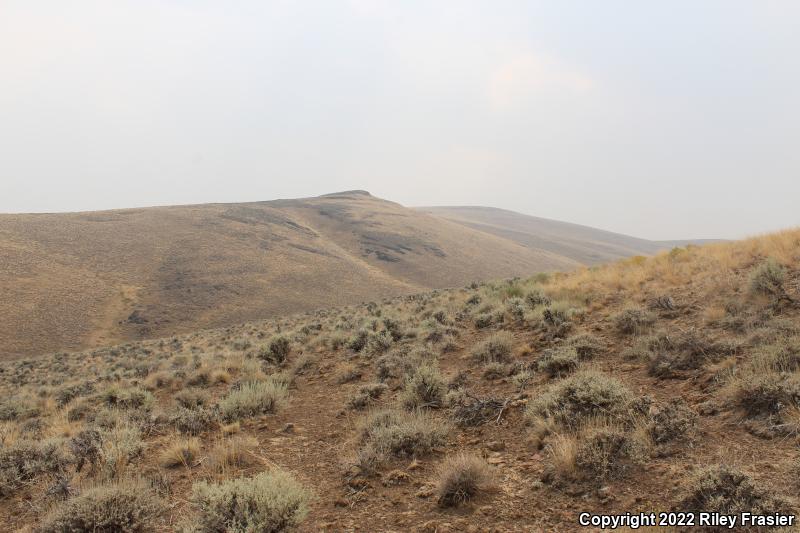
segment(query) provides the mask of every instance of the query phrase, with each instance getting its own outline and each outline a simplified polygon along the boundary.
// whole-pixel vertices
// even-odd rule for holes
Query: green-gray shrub
[[[279,383],[272,379],[264,381],[256,381],[243,383],[238,389],[231,390],[226,397],[219,402],[219,409],[223,418],[229,421],[237,420],[263,414],[273,413],[284,404],[287,394],[287,386]]]
[[[513,337],[510,333],[504,331],[495,333],[491,335],[473,347],[472,354],[473,358],[478,361],[483,363],[498,362],[507,362],[510,360]]]
[[[92,487],[62,504],[49,513],[37,530],[41,533],[65,533],[82,532],[105,533],[137,533],[153,530],[154,521],[164,510],[163,502],[143,483],[127,481],[122,483]]]
[[[311,497],[309,492],[288,473],[277,471],[263,472],[253,477],[228,480],[218,484],[203,482],[196,483],[193,487],[192,500],[197,508],[199,514],[195,527],[196,531],[212,533],[222,532],[239,533],[277,533],[293,529],[303,521],[308,513],[308,507]]]

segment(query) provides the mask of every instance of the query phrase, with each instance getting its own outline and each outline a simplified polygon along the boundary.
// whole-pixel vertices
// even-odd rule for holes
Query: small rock
[[[382,482],[384,486],[389,486],[398,485],[407,482],[410,478],[409,474],[401,470],[393,470],[386,475]]]
[[[294,424],[292,423],[286,423],[282,429],[281,431],[284,433],[293,433],[295,428]]]
[[[433,495],[435,491],[435,487],[431,485],[425,485],[416,492],[415,496],[419,498],[428,498]]]
[[[487,448],[492,451],[497,452],[501,451],[505,449],[505,443],[501,441],[491,441],[487,444]]]

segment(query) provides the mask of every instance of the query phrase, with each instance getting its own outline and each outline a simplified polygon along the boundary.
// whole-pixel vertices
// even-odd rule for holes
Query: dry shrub
[[[183,407],[179,407],[176,411],[171,414],[169,418],[169,423],[177,430],[181,433],[191,435],[198,435],[212,428],[217,424],[216,413],[211,410],[202,408],[190,409]]]
[[[336,375],[335,380],[337,384],[344,384],[359,380],[363,374],[356,366],[350,363],[345,363]]]
[[[288,357],[291,351],[291,343],[287,337],[279,335],[272,338],[266,346],[261,348],[258,353],[259,358],[277,365],[280,365],[284,363]]]
[[[576,427],[586,420],[595,417],[603,417],[626,422],[631,416],[635,398],[632,392],[622,382],[599,371],[588,369],[580,371],[550,386],[547,391],[529,403],[525,412],[530,419],[543,418],[552,418],[564,427]]]
[[[559,480],[582,481],[602,481],[621,477],[645,461],[649,445],[649,440],[644,432],[635,430],[611,423],[599,417],[589,421],[575,433],[557,434],[548,441],[547,450],[552,462],[552,472]]]
[[[800,377],[794,374],[786,375],[774,373],[760,375],[756,374],[746,374],[737,376],[729,383],[728,387],[736,404],[750,416],[763,416],[779,414],[783,409],[800,404]]]
[[[357,410],[364,409],[372,404],[384,394],[388,389],[388,385],[381,383],[374,383],[361,386],[356,393],[348,400],[347,405],[348,408]]]
[[[592,359],[603,352],[607,348],[603,342],[593,335],[584,333],[576,335],[568,339],[568,345],[574,348],[580,360],[584,361]]]
[[[261,473],[251,478],[241,478],[225,481],[219,484],[197,483],[193,486],[192,499],[198,510],[198,519],[194,527],[196,531],[214,533],[224,531],[234,533],[258,532],[263,533],[276,533],[289,530],[298,526],[305,518],[308,513],[308,504],[311,498],[309,492],[289,474],[279,470]]]
[[[448,457],[439,468],[436,491],[438,504],[444,507],[458,506],[472,499],[491,485],[492,476],[489,467],[485,461],[475,456],[461,454],[454,456]]]
[[[650,411],[650,421],[648,427],[648,431],[654,443],[659,445],[677,441],[690,440],[697,424],[698,414],[690,408],[682,398],[674,398],[662,405],[652,407]]]
[[[765,296],[778,300],[789,299],[784,286],[786,275],[786,269],[773,258],[768,258],[756,267],[751,272],[749,280],[749,288],[751,293],[758,295]]]
[[[359,427],[360,443],[364,446],[373,449],[379,457],[395,456],[400,457],[417,457],[429,453],[436,447],[444,444],[449,431],[449,425],[437,421],[420,412],[407,412],[396,410],[379,410],[368,415],[361,423]]]
[[[652,313],[644,309],[638,308],[626,308],[614,317],[614,323],[617,330],[624,334],[641,334],[655,322],[655,318]]]
[[[472,355],[475,360],[482,363],[490,363],[497,362],[501,363],[508,362],[510,359],[513,340],[513,336],[509,333],[504,331],[492,334],[473,348]]]
[[[409,409],[426,408],[439,408],[443,406],[447,390],[447,386],[438,368],[433,365],[427,364],[418,367],[406,380],[405,387],[401,396],[401,400],[404,406]]]
[[[249,382],[245,383],[239,388],[231,391],[219,404],[220,413],[225,420],[232,421],[239,419],[251,417],[262,414],[272,413],[278,410],[285,402],[287,394],[287,386],[271,379],[266,381]]]
[[[69,463],[69,459],[64,453],[58,441],[54,440],[49,440],[44,442],[32,441],[19,441],[9,447],[0,449],[0,499],[10,496],[18,489],[44,474],[56,474],[64,471]]]
[[[707,511],[712,509],[717,512],[728,514],[738,514],[742,512],[748,512],[754,514],[769,514],[778,512],[791,513],[791,508],[787,502],[773,494],[764,487],[756,484],[750,476],[743,472],[726,465],[716,465],[707,468],[698,473],[691,482],[688,488],[688,492],[676,508],[682,511]]]
[[[97,533],[137,533],[153,530],[154,521],[164,510],[163,503],[144,482],[127,481],[116,484],[96,486],[67,501],[46,516],[39,528],[40,533],[92,532]]]
[[[550,376],[564,376],[574,371],[578,367],[579,361],[579,357],[576,349],[572,346],[561,346],[553,349],[546,350],[536,362],[538,370],[546,373]]]

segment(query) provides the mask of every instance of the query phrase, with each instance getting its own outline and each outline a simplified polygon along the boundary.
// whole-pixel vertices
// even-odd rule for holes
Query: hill
[[[545,250],[573,260],[585,265],[595,265],[635,255],[648,255],[677,246],[684,246],[688,244],[707,244],[719,241],[709,240],[695,240],[651,241],[581,225],[526,215],[511,211],[488,207],[473,206],[453,207],[441,206],[439,207],[420,207],[420,211],[516,242],[532,249]]]
[[[580,512],[611,514],[670,511],[768,514],[798,512],[797,453],[800,436],[800,229],[739,242],[671,250],[650,258],[636,257],[605,266],[405,296],[369,304],[287,316],[171,338],[0,363],[0,519],[8,528],[47,531],[108,529],[169,531],[230,529],[324,531],[576,531]]]
[[[374,197],[363,191],[351,191],[313,198],[246,203],[178,206],[77,213],[0,215],[0,288],[4,296],[0,308],[0,357],[15,357],[60,350],[74,350],[128,340],[158,337],[335,305],[344,305],[437,288],[459,286],[475,280],[526,275],[536,271],[573,269],[597,254],[577,252],[585,243],[570,241],[559,247],[559,235],[551,234],[537,243],[523,242],[483,227],[475,228]],[[646,253],[656,247],[634,246],[638,241],[628,238],[634,244],[614,248],[614,256]],[[621,236],[598,233],[591,246],[612,248]]]

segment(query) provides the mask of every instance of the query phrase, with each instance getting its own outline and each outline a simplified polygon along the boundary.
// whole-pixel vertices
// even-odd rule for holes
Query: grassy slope
[[[438,287],[459,285],[474,279],[520,275],[534,271],[575,267],[574,261],[545,251],[528,249],[508,240],[450,223],[356,191],[308,199],[240,204],[217,204],[62,214],[0,215],[0,288],[4,295],[0,310],[0,357],[12,357],[65,349],[79,349],[132,339],[156,337],[333,305],[343,305]]]
[[[736,501],[722,495],[711,510],[797,508],[796,467],[800,414],[800,310],[795,303],[752,291],[752,274],[770,257],[784,270],[782,285],[790,301],[800,301],[800,229],[729,244],[719,244],[622,261],[609,266],[517,282],[498,282],[383,301],[380,305],[333,309],[188,335],[172,341],[146,341],[113,348],[2,364],[0,388],[5,399],[0,413],[18,413],[0,427],[4,448],[19,446],[34,435],[54,438],[63,445],[81,430],[102,424],[144,424],[144,452],[115,470],[117,477],[145,476],[171,505],[151,524],[163,532],[198,516],[188,494],[194,482],[245,477],[277,467],[288,470],[316,495],[301,531],[349,529],[431,531],[575,531],[576,511],[615,513],[670,510],[697,489],[697,475],[709,465],[728,464],[750,476],[756,490],[739,492]],[[457,406],[469,404],[469,396],[451,394],[443,407],[429,412],[438,427],[450,427],[446,439],[414,458],[387,456],[372,474],[354,467],[356,451],[365,445],[356,435],[365,412],[347,406],[363,385],[379,381],[378,372],[388,363],[419,368],[419,357],[438,366],[443,377],[476,397],[509,400],[482,425],[455,426]],[[234,445],[219,425],[202,432],[197,455],[186,466],[166,467],[158,464],[161,453],[180,440],[169,420],[179,391],[198,390],[212,409],[237,380],[268,380],[291,381],[288,405],[272,415],[241,418],[238,435],[254,438],[247,460],[222,472],[211,467],[219,448]],[[588,335],[600,348],[579,362],[577,371],[600,373],[617,380],[624,394],[607,406],[609,419],[568,427],[536,415],[535,405],[577,370],[553,376],[544,371],[548,350],[569,345]],[[493,472],[495,488],[456,510],[437,507],[434,488],[443,459],[464,452],[485,459]],[[0,520],[11,527],[34,524],[58,499],[44,495],[52,480],[47,471],[0,499]],[[611,456],[616,471],[602,479],[585,470],[594,463],[576,460],[575,451],[586,447],[600,422],[637,445],[636,457]],[[668,442],[654,442],[651,432],[661,411],[678,398],[697,421]],[[102,392],[111,387],[147,387],[156,397],[149,414],[109,406]],[[473,358],[474,346],[500,332],[510,336],[508,363],[488,367]],[[291,341],[291,354],[281,367],[256,358],[278,331]],[[370,407],[403,409],[403,373],[384,378],[388,388]],[[95,471],[67,469],[71,485],[77,488],[105,482],[102,455]],[[93,384],[61,408],[56,403],[60,390],[89,381]],[[358,353],[341,343],[365,327],[369,341]],[[95,414],[70,422],[65,414],[81,405]],[[626,329],[626,309],[643,319],[636,328]],[[397,341],[381,332],[393,323],[400,325]],[[539,290],[552,301],[548,304],[524,297]],[[558,326],[544,318],[555,313],[567,319]],[[9,409],[10,404],[38,409]],[[211,382],[196,378],[206,372]]]

